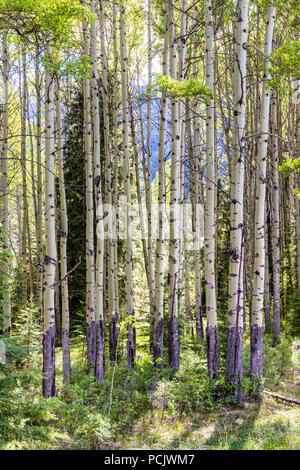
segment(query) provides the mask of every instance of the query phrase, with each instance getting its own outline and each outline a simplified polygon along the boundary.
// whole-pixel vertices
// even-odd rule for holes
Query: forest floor
[[[131,434],[121,439],[117,446],[121,449],[158,449],[171,450],[175,449],[208,450],[273,450],[300,449],[300,405],[290,404],[265,394],[261,403],[246,402],[237,407],[231,405],[225,406],[218,410],[189,416],[168,414],[168,410],[155,409],[150,413],[142,417],[132,430]],[[281,371],[277,377],[272,374],[268,374],[264,385],[266,390],[291,398],[299,400],[300,396],[300,364],[299,357],[300,341],[294,341],[292,345],[292,354],[290,367]]]
[[[290,404],[263,393],[263,400],[259,403],[245,401],[242,405],[238,406],[229,403],[216,410],[212,409],[198,413],[178,411],[171,400],[166,400],[160,394],[160,399],[151,401],[151,409],[142,414],[140,418],[118,439],[109,445],[109,449],[164,450],[270,450],[293,450],[300,449],[300,405]],[[264,389],[291,398],[300,400],[300,363],[299,359],[300,341],[294,341],[291,348],[290,363],[286,364],[286,352],[284,343],[277,357],[273,348],[265,347],[265,364],[267,368]],[[276,358],[278,367],[277,372],[273,366]]]
[[[92,374],[87,374],[83,366],[85,359],[85,342],[83,337],[81,344],[77,341],[71,348],[73,379],[69,384],[63,382],[61,348],[57,347],[57,374],[56,379],[57,397],[45,400],[41,394],[41,351],[33,352],[30,361],[16,364],[16,381],[12,383],[10,370],[2,385],[9,387],[0,398],[0,449],[39,449],[60,450],[85,449],[128,450],[135,449],[156,450],[291,450],[300,449],[300,405],[289,404],[265,394],[261,402],[245,401],[239,406],[219,393],[225,382],[220,381],[220,388],[213,389],[207,377],[206,354],[206,344],[182,344],[181,363],[179,370],[172,375],[166,366],[159,374],[153,366],[151,357],[140,341],[135,370],[130,372],[126,366],[126,344],[119,350],[120,362],[115,368],[108,363],[106,369],[106,381],[98,388]],[[265,338],[264,349],[265,390],[300,401],[300,342],[290,337],[282,337],[281,343],[274,348],[271,336]],[[245,391],[249,390],[250,341],[246,338],[244,352]],[[224,371],[226,344],[223,339],[220,344],[220,364]]]
[[[296,406],[287,405],[265,395],[261,404],[246,403],[240,408],[224,407],[220,410],[196,415],[192,417],[162,416],[162,413],[156,410],[153,414],[145,416],[134,426],[130,436],[125,436],[120,442],[116,444],[116,448],[123,449],[154,449],[173,450],[177,449],[204,450],[292,450],[300,449],[300,409]]]

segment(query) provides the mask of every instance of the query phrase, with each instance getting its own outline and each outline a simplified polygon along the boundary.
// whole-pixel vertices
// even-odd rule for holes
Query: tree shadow
[[[212,434],[205,442],[206,445],[215,448],[225,447],[229,450],[243,450],[247,441],[253,430],[255,422],[259,414],[261,406],[261,402],[257,403],[245,403],[244,405],[237,408],[225,409],[222,416],[216,423],[214,432]]]

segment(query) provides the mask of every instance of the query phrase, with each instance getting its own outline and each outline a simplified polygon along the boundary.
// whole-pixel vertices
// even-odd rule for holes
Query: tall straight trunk
[[[2,246],[4,250],[9,250],[9,239],[8,235],[9,227],[9,197],[8,174],[8,141],[9,119],[9,98],[8,87],[9,71],[8,67],[9,61],[8,51],[7,32],[4,30],[2,38],[2,68],[3,90],[2,119],[2,138],[1,175],[1,192],[0,197],[1,219],[2,224],[1,231],[1,236]],[[10,334],[11,328],[11,313],[10,290],[10,284],[9,277],[11,268],[9,260],[4,267],[5,272],[3,296],[2,302],[3,308],[3,328],[0,328],[2,334]]]
[[[27,256],[28,254],[29,266],[29,277],[30,295],[32,298],[34,289],[33,284],[33,268],[31,244],[31,238],[29,222],[29,215],[27,183],[27,149],[26,134],[27,130],[26,121],[28,101],[28,92],[26,70],[26,52],[24,44],[22,47],[22,97],[21,120],[21,156],[22,176],[23,198],[23,251],[24,277],[21,281],[23,285],[23,301],[27,301]]]
[[[121,0],[120,9],[120,52],[121,72],[122,94],[122,116],[123,126],[122,130],[123,138],[122,142],[123,150],[123,170],[124,192],[126,199],[126,229],[125,252],[125,281],[126,311],[128,323],[127,328],[127,366],[131,370],[134,366],[136,351],[136,332],[134,323],[135,315],[133,301],[133,278],[132,235],[129,229],[131,218],[130,214],[131,198],[130,178],[129,157],[129,134],[128,111],[128,88],[127,63],[125,22],[124,18],[125,12],[125,1]]]
[[[153,314],[154,302],[154,288],[155,284],[154,273],[154,263],[155,263],[153,251],[153,245],[152,210],[152,159],[151,136],[151,115],[152,117],[151,108],[152,102],[150,93],[147,100],[147,177],[146,194],[147,210],[148,232],[148,248],[149,270],[149,286],[150,314],[150,346],[153,347],[153,337],[152,337],[154,318]],[[152,83],[152,8],[152,0],[147,0],[147,8],[148,18],[147,25],[148,39],[147,44],[148,66],[148,87],[151,87]]]
[[[296,193],[295,197],[296,227],[297,251],[297,287],[300,292],[300,204],[298,195]],[[300,154],[300,108],[299,103],[296,106],[296,124],[295,128],[296,144],[296,155],[299,156]],[[300,184],[300,179],[299,175],[295,175],[295,185],[298,189]],[[299,80],[298,82],[298,95],[299,93]]]
[[[104,9],[104,2],[100,0],[100,26],[101,48],[102,80],[103,115],[104,149],[105,194],[105,203],[112,206],[112,160],[110,144],[110,112],[108,90],[108,63],[106,55],[105,46]],[[118,331],[118,324],[119,320],[116,314],[117,311],[115,285],[115,262],[114,258],[115,254],[115,236],[113,233],[112,220],[108,217],[108,230],[111,235],[109,237],[106,241],[107,251],[107,258],[108,264],[107,268],[108,274],[108,291],[109,299],[110,321],[110,355],[112,360],[115,360]]]
[[[166,93],[164,90],[161,97],[160,110],[159,144],[158,155],[158,205],[159,209],[158,216],[158,237],[156,245],[155,258],[155,284],[154,307],[154,346],[153,351],[155,366],[159,368],[163,368],[163,361],[164,357],[163,348],[164,326],[164,272],[165,250],[165,233],[166,211],[166,192],[165,169],[165,147],[167,124],[167,100]],[[165,18],[164,22],[165,28],[163,62],[162,66],[164,75],[166,75],[168,70],[168,12],[166,8],[164,11]]]
[[[43,383],[43,393],[44,397],[48,397],[55,396],[55,303],[54,299],[55,289],[55,276],[57,261],[57,254],[55,224],[55,141],[54,118],[55,109],[54,98],[54,80],[49,70],[45,69],[45,76],[46,95],[45,104],[45,138],[46,136],[45,145],[45,259],[44,264],[45,268],[44,273],[44,313],[43,336],[43,372],[44,376]],[[51,59],[52,50],[51,46],[47,43],[47,51]]]
[[[267,11],[267,23],[264,44],[265,64],[264,79],[262,87],[262,100],[260,114],[257,165],[258,174],[257,181],[255,207],[255,259],[254,266],[253,297],[251,323],[251,375],[262,378],[263,372],[263,324],[265,263],[265,213],[267,156],[269,124],[270,96],[270,92],[267,87],[270,76],[267,70],[269,63],[268,58],[272,51],[272,41],[276,15],[276,6],[270,6]]]
[[[269,223],[268,218],[268,197],[267,197],[265,206],[265,227],[264,231],[265,243],[265,269],[264,292],[264,323],[265,327],[264,332],[266,333],[270,333],[271,329],[270,306],[270,292],[269,273],[270,275],[269,268],[269,247],[268,249],[269,241],[269,232],[268,228]],[[269,171],[267,171],[267,181],[268,179],[268,175]]]
[[[113,32],[112,30],[113,38],[113,54],[114,76],[115,78],[113,86],[113,172],[112,195],[112,199],[114,207],[117,207],[118,199],[118,181],[119,161],[118,136],[119,97],[118,65],[118,58],[117,15],[117,8],[115,2],[113,5]],[[119,287],[118,264],[118,245],[117,238],[114,242],[114,269],[115,291],[115,308],[116,308],[114,320],[111,324],[110,333],[110,337],[113,344],[113,349],[110,345],[110,351],[117,351],[117,341],[119,329],[118,325],[120,320],[119,305]],[[116,227],[118,223],[116,220]]]
[[[21,237],[21,245],[20,249],[21,253],[22,275],[21,280],[21,302],[24,304],[27,300],[27,282],[28,278],[27,265],[27,245],[28,223],[29,223],[28,216],[27,186],[27,176],[26,153],[26,101],[27,97],[26,62],[26,55],[25,46],[22,44],[21,57],[20,82],[21,115],[21,162],[22,184],[22,214]]]
[[[36,100],[36,150],[37,172],[37,203],[36,207],[37,211],[37,238],[36,242],[37,246],[38,268],[38,303],[41,322],[43,317],[43,193],[42,170],[41,134],[41,90],[39,66],[39,56],[40,54],[39,47],[37,46],[35,62],[35,78]]]
[[[227,342],[226,375],[228,382],[238,384],[243,377],[243,342],[244,278],[243,274],[244,266],[244,229],[243,210],[244,204],[243,195],[244,189],[245,137],[246,111],[246,58],[247,52],[243,45],[247,42],[248,20],[248,0],[239,0],[237,5],[234,40],[234,64],[233,87],[233,143],[231,177],[230,194],[231,198],[230,205],[230,249],[229,272],[229,304]]]
[[[175,370],[179,368],[179,349],[178,326],[178,288],[179,266],[179,210],[178,212],[179,196],[180,164],[180,134],[179,123],[178,102],[173,98],[171,102],[172,142],[171,157],[170,205],[170,229],[169,252],[169,268],[168,285],[169,289],[168,296],[169,328],[168,332],[169,350],[169,364],[171,368]],[[169,71],[171,78],[177,79],[176,70],[176,48],[175,35],[174,6],[170,2],[169,7],[169,46],[170,50]]]
[[[67,251],[68,229],[68,221],[64,175],[63,148],[62,128],[61,105],[61,100],[60,96],[59,83],[57,78],[56,83],[56,99],[57,151],[58,172],[59,182],[60,210],[60,268],[61,290],[61,296],[62,342],[63,364],[63,369],[64,379],[67,380],[71,375],[70,346],[70,326],[69,305],[68,282]]]
[[[277,108],[278,104],[275,92],[273,92],[271,100],[271,120],[270,124],[271,138],[270,148],[271,152],[272,172],[272,218],[271,231],[272,253],[273,285],[273,331],[274,341],[277,342],[280,338],[280,327],[281,307],[280,300],[281,296],[280,281],[280,259],[281,253],[280,214],[280,185],[278,168],[279,170],[279,151],[278,138],[277,115]]]
[[[104,252],[103,213],[102,204],[103,200],[101,180],[101,165],[100,160],[101,152],[100,129],[99,98],[97,63],[97,51],[96,22],[91,23],[91,54],[93,71],[92,72],[92,112],[93,134],[94,164],[94,174],[96,197],[96,214],[97,230],[96,253],[95,278],[96,283],[95,304],[96,340],[96,353],[95,376],[97,383],[102,383],[104,379],[105,369],[105,335],[104,312],[104,295],[103,282],[104,260]],[[91,10],[95,15],[96,9],[96,0],[91,0]]]
[[[85,159],[86,183],[86,311],[87,345],[87,353],[88,369],[90,369],[95,362],[96,358],[96,340],[95,317],[95,273],[94,250],[94,210],[93,187],[93,165],[92,142],[91,111],[90,88],[90,80],[84,77],[83,82],[84,121],[84,137]],[[88,25],[84,21],[83,28],[83,33],[84,53],[89,56],[89,40]]]
[[[178,107],[180,142],[180,158],[179,181],[179,222],[178,220],[179,228],[179,259],[178,264],[179,268],[178,285],[179,296],[178,311],[178,317],[181,318],[184,283],[184,243],[185,219],[186,213],[184,204],[186,191],[185,184],[185,145],[186,125],[185,118],[186,112],[185,101],[179,99]],[[183,82],[186,72],[186,60],[187,50],[186,37],[188,22],[188,15],[186,14],[187,4],[187,0],[182,0],[181,5],[181,10],[180,39],[178,42],[178,80]],[[178,333],[180,334],[184,334],[184,328]]]
[[[207,351],[208,373],[211,378],[218,378],[219,373],[218,354],[218,339],[217,316],[215,274],[215,215],[214,211],[215,205],[215,171],[214,132],[214,100],[212,97],[206,107],[206,188],[204,230],[204,254],[205,276],[206,308],[207,326],[206,330],[207,344]],[[206,0],[204,4],[205,6],[205,27],[206,49],[206,84],[214,93],[214,71],[213,48],[213,21],[211,0]]]
[[[193,104],[195,115],[193,121],[193,132],[192,179],[193,201],[192,199],[193,209],[193,216],[194,230],[196,234],[200,223],[199,216],[198,205],[203,204],[203,197],[200,179],[201,175],[201,162],[200,139],[200,121],[197,117],[198,109],[198,101],[196,97]],[[204,336],[202,308],[202,291],[201,274],[202,270],[201,251],[199,249],[194,251],[195,281],[195,297],[196,335],[198,340],[203,342]],[[197,33],[195,32],[193,40],[193,78],[198,79],[197,64],[198,42]],[[195,20],[195,25],[196,27],[197,20]]]

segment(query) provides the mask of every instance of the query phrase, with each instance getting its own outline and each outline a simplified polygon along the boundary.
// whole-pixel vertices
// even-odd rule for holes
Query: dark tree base
[[[87,351],[88,371],[89,371],[94,367],[96,360],[96,332],[95,323],[93,320],[89,326],[87,323]]]
[[[127,340],[127,366],[129,369],[133,369],[134,367],[136,352],[136,331],[135,327],[131,326],[128,327]]]
[[[240,383],[243,378],[243,334],[244,330],[243,327],[235,327],[227,329],[227,345],[226,368],[226,378],[229,383]]]
[[[208,371],[209,377],[215,379],[219,379],[219,372],[218,349],[218,332],[217,325],[213,327],[206,327],[207,345],[207,355]]]
[[[164,320],[165,319],[161,318],[156,322],[155,327],[155,331],[154,336],[155,340],[154,345],[154,355],[155,367],[159,369],[163,369],[163,348],[164,326]]]
[[[104,380],[105,370],[105,345],[104,324],[104,320],[102,319],[97,322],[96,327],[96,357],[95,372],[95,376],[97,383],[101,384]]]
[[[179,349],[178,328],[178,318],[174,316],[172,316],[169,321],[168,335],[169,343],[169,364],[172,369],[177,370],[179,367]]]
[[[196,332],[198,340],[202,342],[204,339],[203,320],[202,314],[202,310],[201,307],[197,313],[196,311]]]
[[[281,343],[281,339],[280,334],[273,334],[273,342],[272,340],[273,346],[275,346]]]
[[[43,397],[47,398],[56,396],[55,379],[55,324],[43,335],[43,372],[44,376],[43,383]]]
[[[264,357],[263,350],[263,328],[256,325],[251,326],[251,376],[259,378],[257,379],[262,379],[263,373],[263,361]]]
[[[241,404],[243,397],[241,387],[241,383],[243,379],[243,339],[244,327],[234,327],[232,328],[228,328],[227,333],[227,345],[226,368],[226,380],[230,387],[228,394],[230,396],[236,396],[236,401]]]
[[[114,363],[117,359],[117,352],[118,336],[119,332],[118,323],[118,317],[114,314],[110,321],[109,330],[109,344],[110,360]]]

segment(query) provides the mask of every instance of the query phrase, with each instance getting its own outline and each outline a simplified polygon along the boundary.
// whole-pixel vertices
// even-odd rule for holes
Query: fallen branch
[[[299,401],[295,399],[285,397],[268,391],[264,390],[264,394],[265,393],[277,399],[280,399],[287,402],[295,404],[300,405],[300,401]]]

